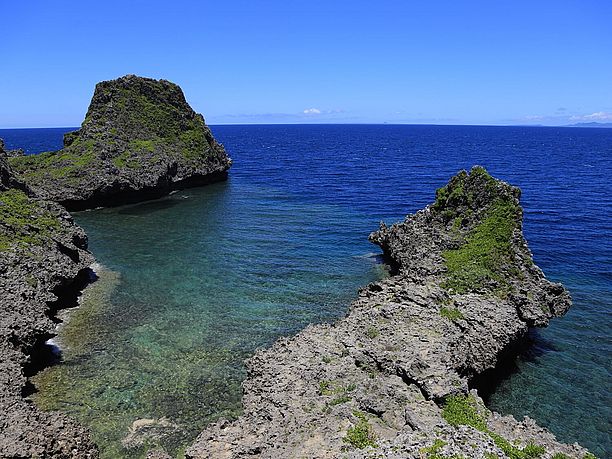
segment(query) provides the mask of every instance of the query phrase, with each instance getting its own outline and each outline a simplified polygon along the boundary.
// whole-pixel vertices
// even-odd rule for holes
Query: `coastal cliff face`
[[[63,208],[54,203],[35,200],[30,197],[31,192],[14,177],[4,157],[4,151],[0,148],[0,352],[2,356],[0,363],[0,457],[98,457],[97,449],[90,439],[87,430],[61,413],[40,411],[24,398],[31,389],[27,381],[28,372],[35,370],[31,355],[46,340],[54,335],[55,325],[52,318],[57,309],[75,305],[77,290],[87,282],[93,257],[87,250],[87,237]]]
[[[243,384],[243,416],[232,422],[222,421],[207,428],[187,452],[187,458],[303,458],[373,457],[398,458],[541,458],[589,457],[587,451],[577,445],[563,445],[527,417],[522,422],[488,411],[470,384],[475,377],[494,367],[500,357],[525,336],[530,326],[546,326],[550,318],[565,314],[572,301],[563,286],[549,282],[534,263],[522,233],[522,215],[518,189],[491,177],[483,168],[476,167],[469,173],[461,172],[438,191],[435,203],[389,228],[384,225],[369,238],[381,247],[394,272],[391,277],[363,288],[345,318],[332,325],[310,326],[292,338],[282,338],[268,350],[260,350],[247,363],[248,377]]]
[[[222,145],[216,142],[201,115],[194,112],[187,102],[180,87],[166,80],[156,80],[129,75],[115,80],[98,83],[81,129],[64,135],[64,148],[58,151],[10,158],[10,163],[18,177],[29,185],[35,193],[43,199],[59,202],[71,211],[101,206],[109,206],[159,197],[177,188],[200,185],[226,179],[231,162]]]

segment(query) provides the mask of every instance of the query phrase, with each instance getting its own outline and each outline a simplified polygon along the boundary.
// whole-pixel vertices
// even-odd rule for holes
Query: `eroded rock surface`
[[[9,161],[19,178],[28,184],[37,195],[43,199],[59,202],[71,211],[101,206],[110,206],[159,197],[175,189],[204,184],[226,179],[231,162],[222,145],[217,143],[201,115],[194,112],[187,102],[180,87],[166,80],[156,80],[129,75],[118,79],[98,83],[81,129],[65,134],[63,150],[34,155],[12,157]]]
[[[0,363],[0,457],[52,457],[65,458],[98,457],[97,449],[90,439],[88,431],[61,413],[40,411],[24,397],[30,389],[26,373],[32,365],[30,354],[43,342],[54,335],[55,325],[51,318],[57,308],[68,306],[75,300],[76,290],[86,282],[89,274],[88,267],[94,260],[87,250],[87,237],[62,207],[54,203],[34,200],[25,193],[29,192],[14,176],[0,153],[0,352],[2,356]]]
[[[518,189],[493,178],[478,166],[469,173],[461,172],[437,193],[436,203],[390,227],[383,226],[369,238],[381,247],[395,272],[391,277],[363,288],[346,317],[332,325],[310,326],[292,338],[282,338],[269,349],[259,351],[247,362],[248,378],[243,384],[244,415],[232,422],[220,421],[205,430],[186,454],[190,458],[309,458],[368,457],[408,458],[477,457],[550,458],[556,454],[582,458],[587,451],[577,445],[564,445],[527,418],[521,422],[488,411],[476,393],[468,391],[471,379],[496,365],[499,357],[525,336],[529,326],[546,326],[550,318],[564,314],[570,306],[570,297],[562,285],[550,283],[535,265],[522,234],[522,214]]]
[[[30,193],[29,189],[27,188],[25,184],[18,180],[15,176],[8,162],[8,152],[4,148],[4,143],[2,139],[0,139],[0,191],[5,191],[9,189],[14,188],[25,192]]]

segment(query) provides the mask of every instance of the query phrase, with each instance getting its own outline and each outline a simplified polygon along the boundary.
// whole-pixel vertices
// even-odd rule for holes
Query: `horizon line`
[[[481,124],[477,123],[473,124],[455,124],[433,123],[409,123],[387,122],[355,122],[345,123],[337,122],[335,123],[207,123],[207,126],[299,126],[348,125],[353,125],[408,126],[455,126],[460,127],[462,126],[481,127],[571,127],[575,128],[586,127],[584,124],[598,125],[603,128],[608,128],[612,127],[612,123],[599,123],[595,122],[587,123],[580,123],[560,125],[536,124]],[[0,130],[41,129],[80,129],[80,126],[22,126],[18,127],[0,127]]]

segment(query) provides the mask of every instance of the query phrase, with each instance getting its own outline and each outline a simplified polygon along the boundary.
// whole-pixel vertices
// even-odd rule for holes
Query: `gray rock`
[[[471,173],[461,172],[440,190],[435,203],[389,228],[383,226],[369,238],[380,246],[395,272],[393,276],[362,289],[345,317],[332,325],[310,326],[292,338],[280,338],[270,349],[258,351],[247,363],[248,376],[243,385],[243,415],[233,422],[221,421],[208,427],[188,450],[188,458],[311,458],[364,457],[417,458],[462,455],[466,457],[505,457],[503,440],[517,442],[519,450],[533,441],[545,449],[542,457],[550,458],[556,452],[582,458],[586,450],[578,446],[560,444],[552,435],[528,420],[521,422],[489,412],[475,392],[469,393],[470,382],[484,371],[495,366],[501,354],[523,338],[530,326],[545,326],[550,318],[564,314],[570,306],[570,297],[563,287],[549,282],[534,264],[522,233],[522,211],[518,202],[519,190],[489,176],[483,168],[474,168]],[[464,410],[473,410],[479,423],[451,423],[445,405],[459,399]]]
[[[60,458],[97,457],[98,452],[87,430],[63,414],[55,412],[42,412],[24,398],[30,390],[25,370],[32,371],[32,356],[44,341],[54,335],[55,325],[51,319],[58,308],[69,306],[74,301],[77,290],[88,280],[89,270],[93,258],[87,250],[87,238],[83,230],[76,226],[68,213],[58,204],[30,199],[21,184],[14,179],[2,156],[0,156],[0,350],[2,356],[0,363],[0,457],[56,457]]]

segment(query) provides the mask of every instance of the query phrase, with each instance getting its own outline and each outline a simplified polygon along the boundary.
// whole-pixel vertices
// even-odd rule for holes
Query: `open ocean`
[[[536,262],[551,280],[562,282],[571,292],[575,305],[564,318],[554,320],[548,328],[532,332],[532,345],[517,358],[515,371],[505,377],[488,398],[489,408],[518,417],[528,415],[566,442],[579,442],[601,457],[612,457],[611,311],[612,297],[612,129],[515,127],[380,125],[247,125],[211,127],[214,135],[225,147],[234,161],[228,182],[178,192],[158,201],[73,214],[88,233],[93,254],[108,273],[119,273],[120,282],[109,296],[71,313],[76,317],[64,330],[78,337],[79,347],[64,349],[63,362],[34,377],[39,390],[32,398],[43,408],[63,410],[91,427],[105,457],[129,457],[119,442],[135,419],[165,417],[184,428],[161,442],[174,453],[179,453],[209,421],[240,413],[240,382],[245,376],[243,361],[258,347],[269,345],[279,336],[295,333],[310,322],[331,321],[343,315],[359,287],[384,275],[377,249],[366,240],[381,220],[392,224],[433,201],[435,191],[460,169],[480,163],[493,175],[520,187],[525,211],[524,231]],[[72,129],[0,129],[8,148],[22,147],[30,154],[61,148],[62,134]]]

